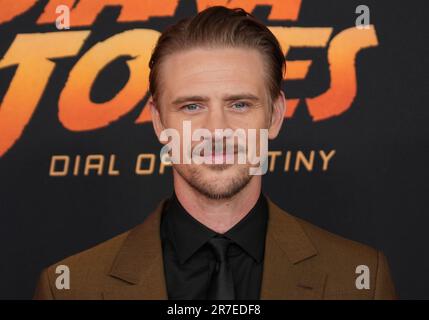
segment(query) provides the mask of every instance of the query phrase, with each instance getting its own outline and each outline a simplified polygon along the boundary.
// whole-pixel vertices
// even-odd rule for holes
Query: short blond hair
[[[166,29],[161,35],[152,53],[149,64],[150,71],[149,78],[149,90],[154,100],[158,101],[159,69],[162,61],[170,54],[198,47],[220,48],[250,48],[258,50],[264,58],[264,64],[267,69],[267,88],[271,102],[280,94],[282,81],[286,70],[285,56],[277,39],[269,29],[252,15],[241,8],[229,9],[222,6],[213,6],[202,11],[194,17],[183,19]]]

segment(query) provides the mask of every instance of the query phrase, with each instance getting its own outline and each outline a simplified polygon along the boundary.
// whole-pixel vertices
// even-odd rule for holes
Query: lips
[[[236,157],[237,153],[237,151],[236,151],[232,153],[228,153],[224,152],[220,153],[213,152],[210,154],[206,156],[204,156],[204,162],[206,163],[219,164],[223,164],[227,163],[227,160],[231,159],[233,161],[228,161],[228,164],[229,163],[234,162],[234,158]]]

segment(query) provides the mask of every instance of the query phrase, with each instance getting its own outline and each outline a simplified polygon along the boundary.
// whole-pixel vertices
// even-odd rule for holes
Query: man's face
[[[212,134],[213,149],[216,142],[214,133],[216,129],[244,129],[247,135],[248,129],[256,129],[256,136],[259,137],[259,129],[269,129],[272,115],[266,83],[266,72],[263,62],[263,57],[258,51],[238,48],[224,48],[214,49],[196,48],[170,55],[162,63],[160,72],[159,93],[159,100],[156,108],[152,108],[154,125],[158,135],[161,130],[169,128],[177,130],[183,139],[183,122],[187,120],[191,123],[192,131],[203,128],[208,129]],[[244,188],[253,176],[248,174],[251,163],[237,164],[237,156],[233,164],[182,164],[173,164],[175,171],[190,185],[202,194],[213,199],[220,199],[232,197]],[[199,141],[191,141],[192,148],[199,144]],[[259,139],[257,139],[256,150],[259,150]],[[276,135],[280,127],[274,130]],[[234,144],[237,148],[237,138]],[[225,155],[216,155],[221,157]]]

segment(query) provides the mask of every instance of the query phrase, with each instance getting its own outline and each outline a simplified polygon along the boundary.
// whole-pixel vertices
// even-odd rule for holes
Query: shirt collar
[[[259,263],[263,260],[265,244],[265,240],[268,218],[268,205],[266,199],[262,193],[261,193],[258,200],[255,205],[246,216],[230,229],[224,235],[236,243]]]
[[[163,217],[163,226],[177,253],[181,265],[189,258],[212,237],[220,234],[202,224],[186,211],[180,203],[174,192],[165,209]],[[258,262],[262,262],[264,251],[266,230],[268,218],[268,208],[266,199],[261,192],[260,197],[255,205],[245,217],[223,235],[232,240],[237,244]]]

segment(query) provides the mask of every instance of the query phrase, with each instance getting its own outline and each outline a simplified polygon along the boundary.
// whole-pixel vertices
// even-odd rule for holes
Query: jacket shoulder
[[[72,299],[76,298],[83,299],[100,299],[101,297],[95,295],[91,288],[97,288],[101,285],[109,281],[110,277],[107,277],[118,252],[131,231],[131,229],[110,239],[100,243],[90,248],[70,256],[56,263],[51,265],[43,270],[38,283],[34,297],[36,299]],[[69,289],[58,289],[57,284],[62,281],[61,275],[69,278]],[[64,281],[63,285],[67,284]]]
[[[327,274],[327,278],[325,292],[327,299],[354,299],[358,298],[367,299],[395,299],[397,298],[392,280],[390,275],[390,271],[386,257],[381,251],[368,245],[352,240],[340,236],[316,226],[304,220],[294,217],[316,249],[318,253],[312,263],[314,263]],[[356,289],[359,284],[365,284],[363,289]]]
[[[328,231],[300,218],[295,217],[295,219],[299,224],[319,253],[328,257],[332,257],[334,256],[338,259],[353,259],[363,260],[367,262],[375,262],[377,259],[377,254],[378,250],[370,246],[341,236]]]
[[[132,229],[115,236],[90,248],[77,253],[70,256],[60,261],[49,267],[52,268],[60,264],[67,265],[76,269],[83,268],[88,265],[90,265],[100,270],[109,271],[105,269],[107,263],[112,262],[120,248]]]

